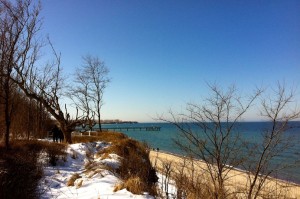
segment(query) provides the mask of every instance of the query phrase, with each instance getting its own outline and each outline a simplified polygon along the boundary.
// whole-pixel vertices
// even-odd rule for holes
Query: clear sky
[[[140,121],[151,121],[158,114],[166,113],[171,108],[179,111],[184,108],[187,102],[198,102],[208,91],[206,83],[216,82],[225,87],[233,83],[244,93],[252,91],[255,86],[271,86],[280,81],[284,81],[289,85],[300,86],[300,0],[273,0],[229,1],[200,0],[194,1],[156,0],[42,0],[43,9],[41,14],[44,18],[43,32],[49,35],[56,49],[62,53],[62,63],[66,73],[72,73],[82,62],[81,56],[88,54],[100,57],[110,69],[111,82],[107,88],[104,95],[103,118]],[[254,120],[257,115],[249,115],[248,120]]]

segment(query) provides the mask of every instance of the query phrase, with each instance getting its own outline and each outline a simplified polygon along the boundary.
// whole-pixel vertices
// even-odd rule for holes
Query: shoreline
[[[300,188],[300,181],[299,183],[297,182],[287,180],[280,178],[278,178],[270,176],[268,178],[284,183],[291,184],[295,186],[299,186]],[[152,152],[156,152],[170,155],[175,156],[182,159],[186,156],[178,154],[163,150],[155,151],[157,150],[151,150]],[[238,172],[241,172],[246,173],[249,171],[238,168],[233,167],[233,171],[234,170]],[[193,159],[194,161],[198,161],[203,162],[202,160],[198,159]],[[230,167],[230,165],[227,166]]]
[[[142,131],[140,132],[123,130],[119,131],[127,135],[132,138],[140,141],[141,142],[147,142],[151,148],[158,148],[172,154],[185,155],[184,153],[177,148],[172,140],[177,137],[181,133],[171,124],[167,123],[155,122],[151,122],[150,125],[161,125],[161,131],[157,133],[150,133],[146,131]],[[265,128],[267,128],[270,122],[268,121],[241,121],[238,125],[242,131],[241,136],[244,137],[245,135],[245,139],[250,139],[254,142],[261,142],[261,131]],[[299,165],[289,168],[285,171],[273,172],[272,177],[285,181],[292,182],[290,183],[300,184],[300,178]],[[300,159],[296,152],[300,151],[299,144],[292,147],[294,148],[289,149],[283,153],[285,164],[290,165],[295,163],[295,160]],[[299,128],[293,128],[286,131],[287,136],[291,135],[291,136],[298,132]],[[281,158],[277,159],[277,157],[274,161],[272,160],[270,164],[272,165],[276,165],[281,162]],[[148,126],[150,123],[140,123],[138,124],[133,124],[134,128],[136,126],[141,127]],[[290,125],[293,126],[300,127],[300,121],[292,121]],[[247,170],[247,167],[238,167],[237,169]],[[300,137],[296,137],[295,142],[300,142]],[[120,127],[128,125],[122,124]]]
[[[265,183],[267,189],[276,187],[274,191],[281,193],[285,193],[287,196],[295,198],[300,198],[300,184],[272,177],[268,177]],[[162,167],[162,161],[172,162],[173,166],[175,163],[175,167],[180,165],[183,161],[184,156],[166,151],[158,151],[150,150],[150,159],[153,165],[155,164],[156,170]],[[228,186],[230,190],[234,191],[235,189],[247,187],[248,177],[247,171],[238,168],[234,168],[229,172],[230,176],[228,180]],[[192,160],[196,163],[194,168],[199,173],[203,172],[206,165],[203,161],[195,159]]]

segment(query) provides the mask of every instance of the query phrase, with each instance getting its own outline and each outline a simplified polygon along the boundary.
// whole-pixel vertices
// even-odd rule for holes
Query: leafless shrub
[[[298,158],[294,163],[288,164],[284,161],[279,161],[274,165],[275,158],[282,157],[283,152],[291,149],[295,143],[285,133],[291,126],[291,121],[300,118],[300,111],[294,103],[295,90],[287,90],[286,86],[278,84],[278,88],[274,90],[274,94],[269,97],[262,97],[262,90],[255,91],[253,95],[245,99],[238,95],[237,90],[233,87],[229,87],[227,91],[224,91],[215,85],[210,85],[211,95],[200,104],[190,103],[187,107],[187,113],[179,114],[178,116],[171,112],[171,120],[161,118],[161,120],[170,122],[176,126],[181,133],[181,138],[175,141],[177,145],[188,155],[194,158],[202,160],[205,165],[201,168],[208,175],[204,176],[207,181],[203,184],[201,182],[197,182],[207,189],[202,192],[197,190],[197,197],[203,198],[202,194],[206,194],[205,198],[213,198],[217,199],[228,198],[266,198],[287,197],[279,186],[271,186],[266,183],[269,177],[284,169],[297,166]],[[262,134],[262,138],[260,143],[250,143],[243,140],[239,133],[238,122],[241,122],[242,117],[261,95],[261,115],[268,119],[271,125]],[[243,185],[236,185],[232,184],[231,180],[234,176],[229,174],[237,167],[242,167],[249,172],[248,178]],[[179,190],[182,190],[182,183],[190,184],[184,180],[187,178],[182,174],[178,183]],[[191,182],[200,180],[197,175],[191,174],[193,179],[189,181]],[[188,195],[188,191],[194,189],[192,183],[189,190],[180,191],[181,192]]]
[[[164,193],[159,193],[162,198],[192,199],[205,198],[214,198],[214,188],[212,183],[210,183],[210,179],[208,175],[200,171],[197,165],[192,158],[183,157],[181,162],[159,159],[154,161],[157,161],[157,165],[159,172],[163,175],[162,184],[160,190]],[[174,182],[174,185],[176,185],[176,193],[170,194],[169,191],[170,182]]]
[[[66,161],[66,155],[67,157],[66,148],[67,145],[58,143],[44,143],[43,145],[45,148],[45,152],[47,153],[48,163],[49,161],[50,165],[55,166],[57,165],[57,161],[59,160]]]
[[[171,176],[173,171],[172,162],[170,161],[164,161],[163,160],[162,165],[161,171],[163,175],[162,174],[161,185],[161,189],[165,195],[166,198],[169,199],[169,185],[171,180]]]
[[[300,143],[295,143],[294,138],[286,134],[287,130],[294,127],[290,122],[300,117],[300,109],[298,109],[294,101],[295,99],[295,90],[291,89],[287,89],[284,85],[278,83],[277,88],[272,90],[273,91],[272,95],[261,99],[261,115],[267,119],[270,123],[270,126],[265,129],[261,134],[262,135],[261,142],[255,143],[249,143],[252,145],[247,145],[251,158],[248,159],[243,166],[249,172],[248,174],[249,186],[247,190],[248,199],[257,198],[264,194],[264,197],[278,197],[277,194],[282,197],[281,193],[278,193],[278,189],[274,189],[274,187],[266,185],[266,180],[278,172],[291,167],[299,166],[298,162],[300,158],[294,160],[294,163],[288,163],[283,156],[284,152],[290,151],[295,154],[297,150],[294,146]],[[282,161],[273,162],[280,157]]]
[[[225,186],[226,182],[230,178],[228,174],[233,168],[241,165],[245,157],[242,153],[242,148],[240,136],[238,131],[237,124],[245,113],[251,106],[256,98],[261,94],[260,90],[255,91],[253,95],[245,99],[238,95],[237,90],[234,86],[229,87],[226,91],[224,91],[216,85],[209,85],[212,94],[204,100],[202,104],[190,103],[187,107],[187,113],[177,116],[171,112],[172,121],[161,118],[162,120],[170,122],[176,126],[180,132],[181,138],[174,141],[178,147],[184,151],[188,155],[194,158],[202,159],[206,166],[202,168],[208,173],[214,189],[213,194],[216,199],[227,197],[229,193]]]

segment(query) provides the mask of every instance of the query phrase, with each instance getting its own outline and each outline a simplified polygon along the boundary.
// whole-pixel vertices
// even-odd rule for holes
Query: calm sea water
[[[174,139],[180,138],[180,132],[174,125],[166,123],[138,123],[136,124],[109,124],[103,125],[103,128],[116,127],[146,127],[157,126],[161,127],[161,131],[156,131],[124,130],[120,130],[125,134],[134,139],[147,142],[151,148],[158,148],[161,150],[181,155],[184,153],[174,144]],[[293,148],[293,150],[289,150],[282,154],[282,157],[276,159],[274,164],[279,161],[285,161],[283,162],[294,164],[297,159],[298,166],[291,168],[285,170],[275,174],[274,178],[275,177],[294,182],[300,184],[300,122],[292,122],[291,125],[295,128],[289,129],[285,134],[294,138],[290,141],[297,144]],[[238,128],[240,133],[242,137],[251,142],[258,142],[262,140],[262,131],[268,127],[271,123],[263,122],[244,122],[238,124]]]

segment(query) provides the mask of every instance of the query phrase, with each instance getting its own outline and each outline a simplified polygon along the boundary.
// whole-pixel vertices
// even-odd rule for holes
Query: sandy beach
[[[172,172],[178,172],[184,163],[186,168],[185,171],[186,175],[190,175],[192,169],[196,173],[202,175],[205,173],[205,168],[207,168],[206,164],[199,160],[193,160],[195,161],[187,160],[184,161],[184,158],[178,155],[163,152],[151,151],[150,154],[150,159],[153,165],[159,170],[161,170],[166,162],[172,165]],[[281,180],[272,178],[268,178],[265,183],[265,190],[266,190],[277,198],[281,198],[285,195],[285,198],[296,198],[300,199],[300,185],[299,185]],[[247,186],[248,179],[248,175],[244,171],[233,169],[228,174],[228,179],[226,187],[231,193],[235,192],[242,193],[248,185]]]

